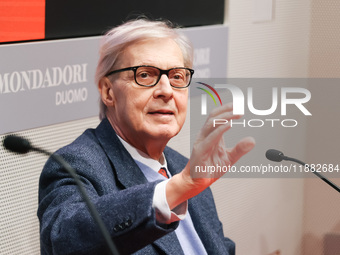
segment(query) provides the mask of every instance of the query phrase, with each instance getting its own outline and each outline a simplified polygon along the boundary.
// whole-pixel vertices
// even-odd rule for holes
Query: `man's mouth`
[[[157,111],[152,111],[148,113],[151,114],[157,114],[168,115],[172,115],[175,113],[169,110],[155,110]]]

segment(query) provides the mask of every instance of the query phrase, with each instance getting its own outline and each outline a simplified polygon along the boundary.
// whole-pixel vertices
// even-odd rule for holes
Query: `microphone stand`
[[[284,157],[283,159],[288,161],[292,161],[302,165],[305,167],[306,167],[313,173],[333,188],[340,193],[340,188],[336,185],[321,174],[315,171],[315,169],[310,167],[310,166],[303,162],[297,159],[285,156]]]
[[[14,152],[21,153],[26,153],[30,151],[35,151],[52,157],[56,161],[64,167],[66,171],[70,174],[76,183],[83,199],[87,206],[91,214],[98,226],[103,236],[111,254],[114,255],[119,255],[119,253],[111,238],[111,237],[100,216],[96,208],[91,201],[88,196],[75,170],[60,156],[56,154],[53,154],[43,149],[32,146],[29,141],[23,138],[15,136],[8,136],[4,139],[3,143],[5,148]]]

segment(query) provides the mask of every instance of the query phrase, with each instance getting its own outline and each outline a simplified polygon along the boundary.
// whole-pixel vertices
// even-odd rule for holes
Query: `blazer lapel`
[[[107,119],[104,119],[97,128],[95,132],[98,139],[107,155],[114,167],[115,172],[120,183],[126,188],[141,184],[148,182],[144,175],[138,166],[130,155],[120,141],[111,125]]]
[[[188,210],[193,221],[196,230],[208,254],[227,254],[227,251],[225,251],[225,244],[221,239],[217,230],[220,226],[216,226],[212,221],[210,217],[212,212],[211,211],[213,205],[209,204],[202,204],[202,201],[207,201],[207,199],[212,199],[204,197],[206,195],[201,193],[197,196],[190,199],[189,202]]]

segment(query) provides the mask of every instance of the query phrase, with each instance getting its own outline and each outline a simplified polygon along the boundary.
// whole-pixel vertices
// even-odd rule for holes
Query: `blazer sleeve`
[[[115,175],[114,167],[99,146],[94,143],[86,146],[79,142],[79,145],[74,145],[64,148],[57,152],[61,156],[75,169],[91,200],[97,209],[115,244],[121,254],[130,254],[140,249],[172,231],[178,226],[178,222],[167,225],[157,225],[155,217],[155,212],[151,205],[155,186],[158,182],[145,183],[126,188],[122,187]],[[40,178],[39,189],[39,200],[38,217],[40,221],[41,254],[104,254],[106,247],[101,234],[79,192],[74,180],[70,176],[57,162],[50,158],[45,165]]]

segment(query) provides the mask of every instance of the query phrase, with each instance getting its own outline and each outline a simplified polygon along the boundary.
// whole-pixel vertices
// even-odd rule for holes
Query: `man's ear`
[[[111,86],[112,86],[111,82],[110,81],[107,77],[102,77],[104,78],[101,78],[98,84],[98,88],[102,101],[107,107],[111,106],[111,107],[115,105],[115,97]]]

